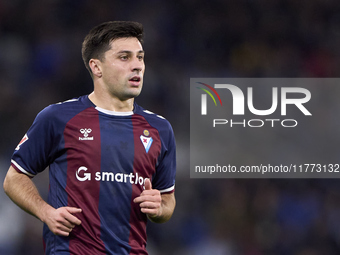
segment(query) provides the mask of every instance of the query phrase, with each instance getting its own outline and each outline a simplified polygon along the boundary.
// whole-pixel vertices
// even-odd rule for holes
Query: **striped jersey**
[[[82,212],[74,216],[81,220],[82,224],[74,228],[68,237],[56,236],[44,224],[43,235],[46,254],[92,254],[147,254],[146,247],[146,230],[147,216],[140,211],[139,205],[134,203],[133,199],[142,193],[146,177],[151,180],[153,189],[157,189],[162,193],[174,191],[176,168],[175,140],[172,128],[168,121],[162,117],[146,110],[134,103],[133,112],[118,113],[105,110],[95,106],[86,95],[69,101],[48,106],[38,114],[32,125],[16,148],[10,164],[18,171],[32,177],[49,167],[49,185],[48,203],[55,208],[66,206],[81,208]]]

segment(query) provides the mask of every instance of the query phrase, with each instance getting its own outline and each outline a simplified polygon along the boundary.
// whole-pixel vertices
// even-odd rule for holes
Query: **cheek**
[[[111,72],[110,71],[111,75],[111,76],[120,77],[124,77],[126,74],[126,68],[123,67],[125,66],[119,65],[112,65]]]
[[[116,81],[118,81],[122,75],[122,71],[119,69],[115,67],[111,68],[109,68],[105,70],[105,75],[107,80]]]

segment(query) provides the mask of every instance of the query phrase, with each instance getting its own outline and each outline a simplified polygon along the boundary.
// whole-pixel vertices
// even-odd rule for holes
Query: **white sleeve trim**
[[[175,186],[174,184],[173,186],[172,186],[169,188],[163,190],[159,190],[161,194],[162,193],[169,192],[173,190],[174,190]]]
[[[12,163],[23,173],[31,177],[34,177],[35,175],[30,173],[21,167],[18,163],[13,160],[11,160],[11,164]]]

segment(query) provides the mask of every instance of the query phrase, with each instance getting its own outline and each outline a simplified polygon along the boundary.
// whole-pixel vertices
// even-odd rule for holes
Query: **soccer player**
[[[94,83],[94,91],[90,94],[64,102],[48,106],[39,113],[31,126],[13,153],[11,164],[4,181],[4,191],[21,208],[44,222],[43,236],[46,254],[97,254],[147,254],[146,245],[146,228],[147,218],[156,223],[166,222],[172,216],[175,206],[174,188],[176,167],[174,134],[169,122],[162,117],[140,107],[134,100],[141,92],[145,67],[142,43],[143,27],[140,23],[115,21],[104,23],[92,29],[85,38],[82,47],[82,56],[86,67],[89,71]],[[43,200],[31,179],[49,166],[50,187],[47,203]]]

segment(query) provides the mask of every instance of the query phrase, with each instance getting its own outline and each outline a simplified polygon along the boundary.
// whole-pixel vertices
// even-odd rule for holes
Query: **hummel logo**
[[[89,135],[92,131],[92,129],[88,128],[83,128],[85,129],[80,129],[80,133],[83,134],[83,137],[79,137],[79,140],[91,140],[95,139],[93,137],[89,137]]]

